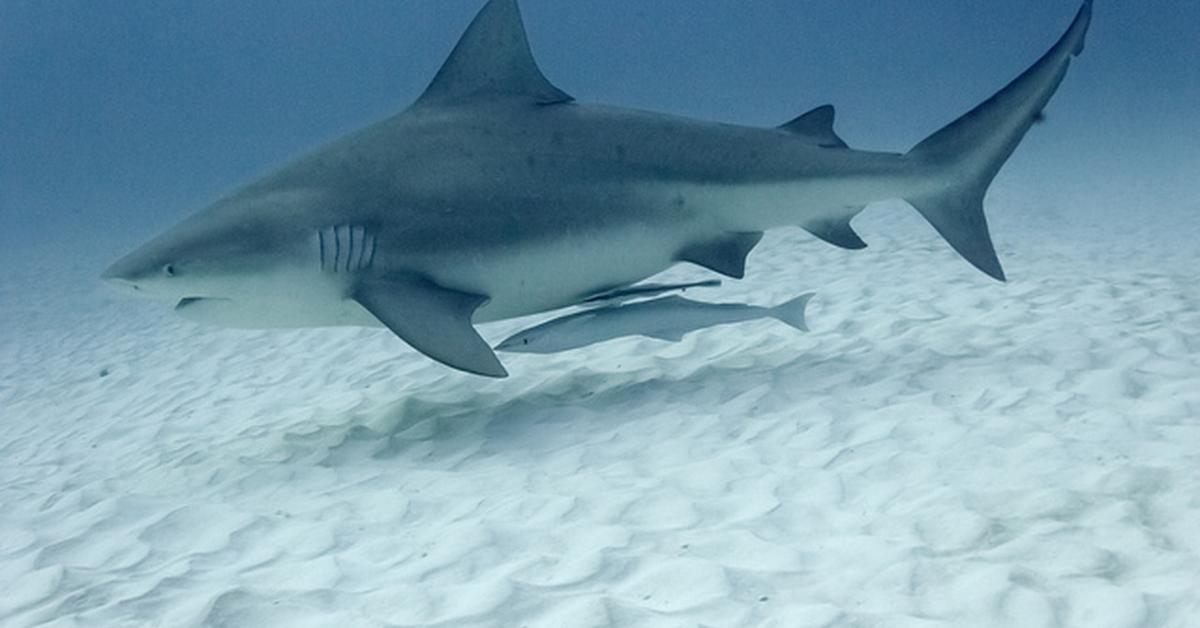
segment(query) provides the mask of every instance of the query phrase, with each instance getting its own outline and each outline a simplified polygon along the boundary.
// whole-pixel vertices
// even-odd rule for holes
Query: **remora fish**
[[[258,328],[382,324],[426,356],[463,371],[500,378],[508,374],[473,324],[555,310],[617,287],[633,285],[681,261],[741,279],[746,258],[767,229],[794,224],[837,246],[856,250],[866,246],[849,223],[869,202],[898,198],[911,203],[964,258],[995,279],[1005,278],[990,238],[982,204],[988,186],[1057,90],[1073,57],[1082,52],[1092,10],[1087,0],[1063,37],[1041,59],[993,97],[903,155],[850,150],[834,132],[832,107],[821,107],[778,128],[751,128],[578,103],[543,77],[532,56],[515,0],[492,0],[484,6],[423,95],[405,111],[338,140],[229,195],[114,263],[102,276],[141,294],[177,302],[178,313],[204,323]]]
[[[597,308],[560,317],[514,334],[494,348],[503,352],[549,354],[575,349],[618,338],[638,335],[669,341],[680,341],[687,333],[710,327],[770,317],[801,331],[808,331],[805,316],[807,305],[814,295],[809,293],[774,308],[767,308],[741,304],[706,303],[675,296],[662,297],[652,300]]]

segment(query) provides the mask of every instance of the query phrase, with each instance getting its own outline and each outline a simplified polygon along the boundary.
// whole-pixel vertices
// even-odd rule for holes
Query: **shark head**
[[[121,288],[127,289],[139,295],[164,300],[177,300],[189,298],[230,298],[238,280],[253,272],[262,262],[261,256],[256,254],[254,243],[236,230],[211,228],[198,229],[193,225],[184,224],[169,230],[111,264],[102,274],[102,278]]]
[[[161,300],[191,302],[203,299],[251,299],[270,292],[279,274],[294,266],[304,230],[290,225],[286,215],[291,210],[293,224],[298,209],[285,198],[253,197],[224,200],[180,223],[111,264],[101,277],[120,288],[141,296]]]

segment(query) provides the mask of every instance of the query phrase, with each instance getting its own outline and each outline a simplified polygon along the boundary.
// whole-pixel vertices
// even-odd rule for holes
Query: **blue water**
[[[118,3],[7,1],[0,6],[0,233],[7,243],[101,232],[132,243],[298,152],[402,108],[422,90],[477,7],[479,1],[357,2],[335,8],[323,2],[161,3],[142,0]],[[776,124],[825,101],[839,106],[839,131],[855,147],[904,150],[984,98],[1027,66],[1060,34],[1078,6],[1074,0],[955,1],[848,3],[837,0],[732,2],[721,0],[524,1],[523,7],[535,53],[549,78],[583,102],[603,102],[746,124]],[[1182,0],[1098,3],[1088,51],[1049,110],[1051,123],[1032,135],[1005,174],[1054,181],[1055,188],[1106,198],[1135,184],[1185,199],[1198,159],[1200,72],[1196,70],[1200,5]]]

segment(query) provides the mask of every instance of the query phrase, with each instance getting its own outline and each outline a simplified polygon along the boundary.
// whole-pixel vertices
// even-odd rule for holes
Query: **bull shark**
[[[482,8],[424,93],[403,112],[342,137],[229,194],[112,264],[102,277],[136,293],[176,303],[178,313],[197,322],[244,328],[383,325],[424,355],[463,372],[505,378],[506,370],[474,325],[567,307],[636,283],[685,261],[733,278],[744,277],[746,257],[769,229],[794,225],[839,248],[865,248],[850,221],[872,202],[901,198],[917,209],[963,258],[997,281],[1006,279],[989,234],[982,201],[992,181],[1060,87],[1072,58],[1082,53],[1093,7],[1087,0],[1062,38],[1026,71],[992,97],[904,154],[851,150],[833,129],[834,108],[823,106],[774,129],[713,123],[620,108],[579,104],[545,77],[534,60],[516,0],[491,0]]]
[[[567,351],[628,336],[644,336],[676,343],[689,333],[702,329],[764,318],[773,318],[797,330],[807,332],[806,309],[814,294],[809,293],[774,307],[762,307],[736,303],[711,303],[696,301],[677,296],[666,296],[638,302],[613,304],[570,314],[545,322],[513,334],[496,346],[496,350],[517,353],[549,354]]]

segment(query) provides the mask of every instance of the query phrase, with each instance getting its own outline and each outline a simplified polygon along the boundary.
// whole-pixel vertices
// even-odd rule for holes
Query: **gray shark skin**
[[[405,111],[340,139],[223,198],[111,265],[102,277],[141,295],[176,302],[179,314],[202,323],[248,328],[383,325],[430,358],[469,373],[502,378],[508,373],[472,325],[561,308],[640,281],[680,262],[692,262],[729,277],[743,277],[746,257],[768,229],[793,224],[836,246],[853,249],[866,246],[849,224],[867,203],[902,198],[914,206],[961,255],[989,276],[1003,280],[981,205],[988,186],[1057,90],[1073,57],[1082,52],[1092,6],[1087,1],[1062,39],[1022,75],[990,99],[903,155],[850,150],[833,130],[833,107],[821,107],[774,130],[719,124],[612,107],[577,104],[542,75],[533,59],[515,0],[490,0],[476,17],[425,93]]]
[[[677,343],[690,332],[717,326],[771,317],[801,331],[808,331],[805,314],[808,303],[814,295],[809,293],[773,308],[766,308],[737,303],[706,303],[675,296],[667,296],[645,301],[600,307],[563,316],[516,333],[495,346],[496,350],[517,353],[551,354],[580,348],[627,336],[644,336]]]

